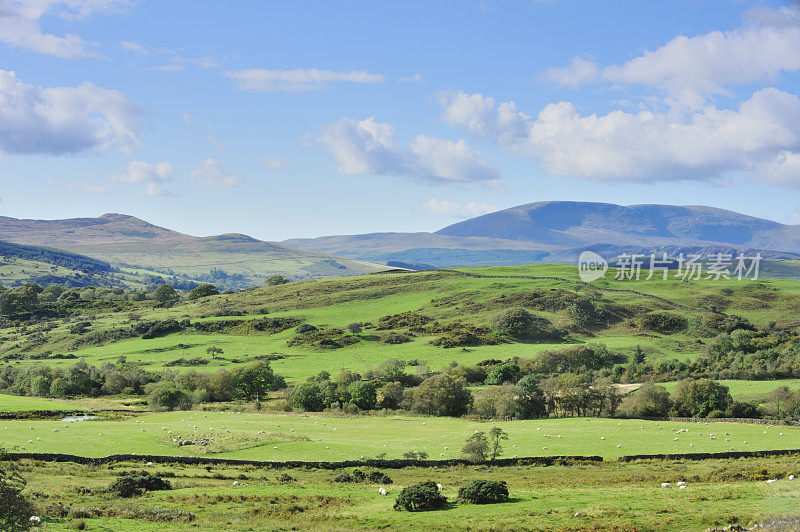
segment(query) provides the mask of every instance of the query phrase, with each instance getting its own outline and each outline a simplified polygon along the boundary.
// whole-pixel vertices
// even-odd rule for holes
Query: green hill
[[[277,372],[293,382],[325,370],[335,374],[345,369],[364,372],[393,357],[408,361],[420,370],[439,369],[451,363],[474,364],[483,361],[535,356],[539,352],[594,342],[603,342],[620,363],[629,362],[640,352],[654,373],[660,364],[704,358],[716,335],[738,327],[750,328],[768,339],[776,335],[774,349],[782,349],[796,341],[797,305],[800,300],[800,284],[786,280],[744,281],[597,281],[590,286],[578,283],[576,268],[565,265],[465,269],[460,273],[452,271],[385,274],[299,282],[180,302],[171,308],[155,308],[153,301],[135,301],[106,295],[94,305],[87,300],[65,317],[24,331],[8,328],[0,330],[0,356],[15,363],[72,364],[77,356],[94,365],[124,357],[128,362],[159,371],[169,362],[172,369],[210,371],[260,359],[269,359]],[[537,316],[538,337],[522,340],[509,338],[496,329],[494,319],[502,312],[520,306]],[[172,319],[184,323],[171,332],[143,340],[141,324]],[[318,329],[301,335],[295,329],[303,322]],[[212,346],[223,350],[221,357],[212,359],[206,352]],[[363,330],[353,335],[346,328],[360,322]],[[73,332],[77,322],[90,322],[81,332]],[[506,279],[462,275],[511,276]]]

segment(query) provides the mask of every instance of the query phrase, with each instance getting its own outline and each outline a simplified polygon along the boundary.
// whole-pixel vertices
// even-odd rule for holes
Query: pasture
[[[333,480],[341,472],[312,469],[274,469],[248,466],[200,466],[127,463],[90,467],[67,463],[48,463],[24,460],[20,465],[29,483],[26,491],[35,496],[46,530],[68,530],[83,526],[91,530],[226,530],[307,529],[314,530],[387,528],[401,530],[520,528],[542,530],[698,530],[731,524],[750,526],[780,518],[792,527],[799,519],[800,481],[788,481],[789,474],[798,475],[797,456],[749,459],[693,461],[648,461],[629,463],[576,463],[572,465],[511,467],[462,466],[431,469],[411,467],[383,471],[392,478],[386,497],[378,493],[379,485],[366,482],[343,483]],[[441,483],[449,504],[442,510],[416,513],[393,511],[392,505],[401,488],[428,479]],[[133,499],[120,499],[105,490],[122,472],[145,469],[170,480],[173,490],[151,492]],[[456,503],[458,487],[478,478],[507,482],[511,501],[502,504],[476,505]],[[677,489],[677,481],[686,481],[686,489]],[[672,482],[672,488],[660,488],[662,482]],[[769,478],[781,479],[767,484]]]
[[[54,411],[59,410],[69,411],[76,410],[76,406],[63,401],[52,400],[44,398],[19,396],[0,393],[0,412],[20,412],[25,411],[48,410]]]
[[[464,441],[476,431],[488,431],[495,426],[501,427],[510,437],[503,444],[503,457],[524,456],[599,455],[606,459],[637,454],[748,451],[780,449],[800,449],[800,427],[735,423],[646,421],[593,418],[571,418],[516,421],[480,422],[461,419],[402,416],[378,416],[338,417],[314,415],[184,411],[152,414],[114,419],[68,422],[49,420],[11,420],[1,422],[0,439],[8,450],[61,453],[93,457],[129,453],[161,455],[205,456],[258,460],[284,460],[323,461],[382,457],[399,458],[408,451],[426,452],[429,459],[460,458]],[[179,445],[187,440],[195,444]]]

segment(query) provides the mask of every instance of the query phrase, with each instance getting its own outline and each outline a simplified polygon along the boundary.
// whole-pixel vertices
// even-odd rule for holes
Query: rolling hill
[[[62,220],[23,220],[0,216],[0,239],[18,244],[53,247],[111,263],[182,276],[196,280],[210,281],[227,288],[240,288],[260,284],[271,275],[279,274],[295,280],[361,274],[385,269],[380,265],[364,261],[332,256],[313,251],[295,249],[279,244],[260,241],[245,235],[229,234],[206,237],[196,237],[159,227],[134,217],[120,214],[106,214],[97,218],[82,218]]]

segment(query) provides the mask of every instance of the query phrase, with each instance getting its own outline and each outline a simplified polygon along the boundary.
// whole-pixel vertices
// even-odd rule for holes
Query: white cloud
[[[42,88],[22,82],[13,71],[0,70],[0,152],[23,154],[29,153],[62,154],[105,149],[113,147],[129,153],[140,143],[139,126],[141,111],[120,92],[101,88],[86,82],[77,87]]]
[[[428,202],[424,203],[421,207],[425,211],[435,215],[445,216],[457,218],[472,217],[490,213],[499,210],[496,206],[489,204],[474,202],[467,202],[463,204],[459,204],[446,200],[439,200],[431,197]]]
[[[226,152],[228,148],[227,147],[224,143],[212,135],[208,135],[207,140],[222,152]]]
[[[411,76],[407,76],[398,78],[397,81],[401,83],[420,83],[425,82],[421,74],[418,73]]]
[[[53,187],[60,187],[70,191],[74,191],[76,190],[95,195],[105,195],[110,193],[110,190],[106,187],[92,183],[83,181],[77,181],[69,179],[52,179],[48,181],[48,186]]]
[[[173,166],[168,162],[161,162],[153,164],[140,161],[130,161],[122,172],[112,175],[111,180],[131,184],[138,184],[152,182],[163,182],[171,180],[173,176]]]
[[[282,169],[287,168],[288,164],[280,158],[274,155],[269,155],[264,158],[264,163],[265,167],[272,169]]]
[[[606,66],[602,70],[593,62],[575,58],[568,67],[550,69],[543,75],[547,79],[567,86],[577,86],[602,80],[616,84],[636,84],[665,90],[673,93],[728,94],[726,87],[771,79],[782,72],[794,72],[800,70],[800,9],[787,7],[777,11],[764,8],[751,10],[744,25],[732,31],[715,31],[691,37],[679,35],[657,49],[647,51],[623,64]]]
[[[343,119],[324,128],[319,140],[333,155],[339,164],[339,173],[355,175],[362,174],[401,176],[434,184],[459,184],[463,185],[486,184],[495,185],[500,173],[489,164],[482,155],[474,151],[462,140],[454,142],[449,140],[420,135],[411,142],[409,148],[401,147],[394,138],[394,128],[388,123],[376,122],[373,116],[364,120]]]
[[[113,12],[132,4],[131,0],[0,0],[0,41],[19,49],[69,59],[93,56],[97,57],[101,55],[93,50],[94,45],[85,41],[77,35],[71,34],[60,36],[44,33],[40,25],[41,17],[51,14],[67,19],[80,19],[99,12]]]
[[[201,186],[208,187],[236,187],[243,186],[245,183],[223,168],[220,162],[212,158],[208,158],[197,168],[190,172],[190,177],[197,180]]]
[[[542,77],[546,80],[562,85],[576,88],[586,84],[594,82],[598,80],[600,76],[600,67],[593,61],[576,57],[574,57],[568,67],[558,68],[551,68],[545,71]]]
[[[126,166],[124,170],[111,176],[111,181],[121,182],[129,184],[144,184],[144,189],[143,193],[148,196],[157,196],[172,195],[172,193],[164,188],[161,184],[173,180],[173,167],[169,162],[149,163],[141,161],[130,161]]]
[[[443,119],[451,124],[465,127],[477,134],[493,138],[502,146],[517,154],[534,157],[553,175],[585,178],[603,181],[634,181],[649,182],[687,179],[710,180],[736,173],[746,174],[750,179],[800,188],[800,176],[792,173],[800,145],[800,97],[768,87],[758,91],[736,109],[721,109],[707,103],[700,109],[684,113],[643,111],[634,114],[616,110],[604,115],[581,115],[570,101],[547,105],[535,118],[518,111],[514,102],[497,103],[493,98],[477,94],[454,93],[443,97]]]
[[[361,83],[380,83],[385,81],[385,77],[380,74],[373,74],[363,71],[339,72],[316,69],[279,70],[257,69],[247,69],[249,70],[228,71],[223,74],[229,78],[235,80],[238,88],[242,90],[266,92],[288,91],[292,92],[319,89],[330,83],[340,82]]]

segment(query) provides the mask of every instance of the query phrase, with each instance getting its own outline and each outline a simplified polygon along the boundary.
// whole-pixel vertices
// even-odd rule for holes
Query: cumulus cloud
[[[481,154],[473,150],[462,140],[454,141],[422,135],[414,138],[407,149],[395,140],[394,129],[390,124],[379,122],[371,117],[363,120],[343,119],[324,128],[319,140],[332,154],[339,164],[339,173],[355,175],[364,174],[399,176],[435,184],[458,184],[462,185],[495,184],[499,177],[499,172],[489,164]]]
[[[130,161],[122,172],[113,175],[111,180],[132,184],[138,184],[152,182],[163,182],[171,180],[173,175],[173,166],[168,162],[161,162],[153,164],[140,161]]]
[[[172,193],[163,187],[162,184],[173,179],[173,166],[168,162],[150,163],[139,161],[131,161],[126,166],[124,170],[111,176],[112,181],[120,182],[130,184],[144,184],[144,194],[148,196],[155,196],[172,195]]]
[[[624,63],[601,68],[592,61],[575,58],[568,67],[551,69],[545,72],[544,78],[563,85],[576,87],[584,84],[602,81],[618,84],[633,84],[653,87],[675,93],[686,92],[701,94],[727,94],[727,87],[771,79],[782,72],[794,72],[800,69],[800,10],[796,7],[786,7],[779,10],[760,8],[749,11],[742,27],[729,31],[715,31],[691,37],[680,35],[654,50],[648,50]]]
[[[259,69],[249,69],[234,71],[227,71],[223,74],[229,78],[235,80],[237,86],[240,90],[266,92],[278,92],[282,91],[295,92],[319,89],[331,83],[344,82],[367,84],[385,82],[385,77],[381,74],[374,74],[363,71],[340,72],[316,69],[278,70]]]
[[[560,68],[551,68],[545,71],[542,77],[546,80],[562,85],[576,88],[586,84],[594,82],[598,80],[600,76],[600,67],[593,61],[577,57],[574,57],[569,66]]]
[[[13,71],[0,70],[0,152],[22,154],[42,153],[55,155],[105,149],[113,147],[129,153],[140,143],[139,126],[141,111],[120,92],[101,88],[86,82],[77,87],[44,88],[25,83],[19,79]]]
[[[431,198],[420,207],[425,211],[435,215],[446,216],[456,218],[461,218],[478,216],[497,211],[499,207],[489,204],[481,203],[469,201],[463,204],[456,203],[446,200],[440,200],[435,198]]]
[[[67,19],[79,19],[100,12],[112,12],[133,4],[130,0],[0,0],[0,41],[19,49],[69,59],[74,59],[91,56],[101,56],[94,49],[94,45],[85,41],[77,35],[71,34],[60,36],[44,33],[40,25],[40,18],[50,14]]]
[[[77,181],[69,179],[52,179],[48,181],[48,187],[60,187],[70,191],[81,191],[89,194],[98,195],[105,195],[110,193],[110,190],[106,187],[89,182],[83,181]]]
[[[736,109],[722,109],[710,104],[686,113],[660,113],[649,111],[630,113],[616,110],[604,115],[581,115],[573,103],[567,102],[548,104],[535,118],[519,111],[513,102],[499,102],[480,94],[451,93],[443,97],[443,119],[449,123],[467,128],[477,134],[495,139],[502,146],[517,154],[534,157],[553,175],[586,178],[603,181],[626,181],[709,180],[735,173],[743,173],[755,180],[762,180],[785,186],[800,187],[800,175],[793,173],[800,148],[800,97],[772,88],[757,91]]]
[[[201,186],[208,187],[236,187],[243,186],[245,183],[223,168],[220,162],[212,158],[208,158],[197,168],[190,172],[190,177],[198,181]]]

